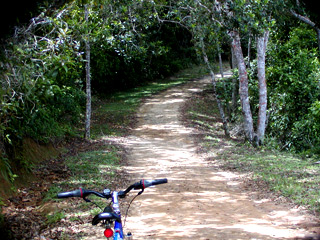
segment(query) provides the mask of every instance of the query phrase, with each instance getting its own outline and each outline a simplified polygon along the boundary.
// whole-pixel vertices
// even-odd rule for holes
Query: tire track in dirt
[[[168,90],[160,93],[147,100],[141,107],[138,114],[138,125],[128,140],[127,147],[129,148],[128,165],[126,169],[130,174],[134,181],[142,178],[147,179],[168,178],[169,183],[148,189],[132,203],[126,223],[126,230],[132,232],[134,239],[250,239],[292,239],[312,234],[299,226],[312,220],[312,216],[299,214],[298,210],[279,205],[267,200],[251,200],[247,193],[242,191],[237,180],[237,175],[217,169],[207,164],[203,158],[196,153],[196,147],[191,136],[192,129],[186,128],[179,120],[179,109],[184,100],[194,92],[200,91],[203,86],[211,83],[207,77]]]

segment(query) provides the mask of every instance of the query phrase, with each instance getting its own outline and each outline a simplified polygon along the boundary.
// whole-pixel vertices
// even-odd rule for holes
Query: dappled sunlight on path
[[[229,172],[224,172],[209,165],[197,154],[195,145],[191,136],[192,130],[185,127],[179,122],[179,109],[184,100],[192,93],[199,91],[202,86],[211,82],[207,77],[196,82],[192,82],[163,92],[147,100],[140,109],[138,118],[139,124],[126,144],[129,151],[127,171],[131,174],[133,181],[143,178],[147,179],[168,178],[168,184],[161,185],[148,189],[132,204],[126,224],[126,230],[132,231],[134,239],[291,239],[309,234],[304,230],[299,228],[299,224],[306,220],[307,215],[300,215],[296,209],[291,209],[275,204],[268,200],[252,200],[240,188],[237,175]]]

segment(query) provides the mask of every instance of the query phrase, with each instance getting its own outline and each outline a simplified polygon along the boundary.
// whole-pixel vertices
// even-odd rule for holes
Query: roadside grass
[[[106,188],[121,190],[128,185],[128,177],[121,169],[123,162],[124,150],[115,143],[106,139],[127,136],[135,123],[135,114],[142,101],[153,94],[193,79],[201,77],[207,74],[206,69],[200,65],[183,71],[170,78],[153,82],[147,85],[121,92],[102,98],[95,98],[93,102],[93,115],[91,133],[92,142],[93,146],[79,152],[75,155],[67,157],[65,160],[66,167],[70,176],[52,185],[43,198],[44,204],[47,202],[58,205],[46,215],[48,225],[52,234],[53,228],[57,229],[56,234],[58,239],[80,239],[89,234],[82,231],[83,223],[87,223],[91,221],[93,216],[101,212],[100,208],[82,200],[74,198],[70,199],[56,199],[57,193],[64,191],[70,191],[81,188],[101,191]],[[102,208],[106,206],[105,200],[91,195],[90,199]],[[63,225],[68,226],[72,225],[72,228],[78,230],[72,231]]]
[[[295,204],[307,207],[314,212],[320,213],[320,181],[319,166],[313,164],[314,159],[310,158],[304,158],[300,156],[289,153],[267,150],[269,149],[257,149],[247,153],[225,156],[221,156],[228,167],[236,170],[242,172],[252,173],[252,180],[256,185],[264,186],[260,183],[266,183],[270,190],[276,193],[292,200]]]
[[[97,148],[82,152],[74,156],[68,157],[65,161],[66,166],[70,175],[69,177],[51,186],[43,201],[50,201],[54,207],[53,206],[53,211],[49,211],[46,216],[46,224],[52,228],[60,226],[60,230],[56,232],[58,239],[63,235],[69,236],[72,239],[80,239],[88,234],[81,231],[81,225],[85,223],[89,223],[96,214],[100,213],[107,204],[106,200],[93,196],[88,197],[88,199],[97,204],[99,207],[89,202],[86,202],[81,199],[74,198],[70,199],[57,199],[56,196],[59,192],[76,190],[80,188],[96,190],[102,192],[104,188],[122,187],[127,180],[121,177],[121,160],[122,162],[121,149],[110,144],[105,144]],[[70,232],[70,229],[62,226],[72,225],[77,231],[77,233]]]
[[[283,196],[293,203],[307,208],[316,214],[320,213],[320,164],[313,164],[316,160],[312,158],[301,155],[275,150],[267,146],[260,148],[255,148],[243,142],[243,140],[236,136],[229,139],[224,136],[221,122],[212,91],[206,88],[202,93],[196,94],[187,102],[184,108],[184,117],[188,125],[196,128],[200,131],[199,142],[202,150],[207,156],[212,165],[228,170],[246,174],[250,179],[250,185],[262,192],[268,192],[278,197]]]

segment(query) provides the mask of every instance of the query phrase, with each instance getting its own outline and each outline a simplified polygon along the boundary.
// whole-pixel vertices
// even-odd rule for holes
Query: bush
[[[2,166],[0,170],[7,168],[5,175],[4,170],[2,176],[11,175],[10,165],[12,161],[16,161],[15,166],[19,167],[19,160],[17,160],[23,139],[31,138],[36,141],[46,143],[64,137],[79,121],[85,105],[81,79],[82,75],[82,55],[77,53],[80,43],[67,34],[67,29],[63,18],[55,19],[48,17],[38,16],[28,28],[22,28],[18,31],[16,36],[9,40],[5,50],[1,55],[0,70],[1,81],[0,94],[1,107],[0,112],[0,141],[3,152],[1,158],[6,159],[5,163],[10,163]],[[30,166],[25,161],[20,167]]]
[[[294,123],[293,128],[293,133],[294,141],[299,148],[297,149],[300,149],[310,153],[320,154],[320,101],[315,101],[312,105],[308,110],[308,113],[301,120]]]
[[[268,69],[267,74],[269,93],[269,104],[271,111],[269,122],[269,136],[276,137],[284,148],[291,149],[297,151],[303,151],[315,147],[318,138],[314,133],[319,132],[320,128],[318,121],[311,121],[311,119],[315,119],[317,115],[317,102],[320,96],[320,72],[318,56],[318,49],[314,48],[310,48],[310,45],[305,43],[316,42],[316,37],[314,31],[300,27],[292,30],[288,40],[283,45],[280,41],[273,44],[272,49],[269,53]]]

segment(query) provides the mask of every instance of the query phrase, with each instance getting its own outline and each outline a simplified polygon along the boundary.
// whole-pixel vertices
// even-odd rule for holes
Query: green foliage
[[[298,150],[304,150],[308,153],[314,153],[318,155],[320,154],[320,101],[315,101],[308,110],[307,114],[298,121],[293,124],[292,134],[295,145]]]
[[[46,224],[51,225],[49,224],[54,224],[65,218],[65,214],[62,212],[53,212],[55,213],[49,214],[45,217],[47,218]]]
[[[100,1],[71,1],[56,10],[43,8],[43,12],[37,17],[33,18],[29,26],[17,28],[15,36],[9,41],[1,55],[0,68],[1,83],[0,92],[0,144],[4,151],[2,157],[9,160],[2,163],[10,162],[16,157],[14,152],[19,152],[19,148],[23,139],[28,137],[41,142],[51,142],[74,133],[79,128],[85,107],[85,95],[83,88],[85,62],[83,58],[84,46],[84,41],[89,40],[91,45],[92,85],[94,92],[104,94],[113,92],[119,89],[127,89],[157,78],[162,78],[169,75],[185,66],[190,62],[184,60],[192,58],[192,49],[190,43],[190,35],[179,27],[160,24],[153,11],[153,3],[146,1],[115,1],[104,0]],[[1,164],[1,171],[10,172],[10,168],[5,164]],[[89,11],[88,21],[85,20],[84,3]],[[17,165],[23,164],[17,160]]]
[[[320,74],[320,66],[318,54],[316,35],[314,31],[302,25],[291,29],[290,33],[285,37],[282,32],[277,31],[273,32],[267,54],[267,73],[268,95],[268,102],[269,114],[266,141],[272,147],[278,149],[285,149],[300,152],[304,151],[308,154],[313,153],[319,153],[319,122]],[[257,63],[254,59],[247,70],[249,82],[249,97],[253,116],[257,116],[259,109],[259,95],[257,75]],[[227,94],[222,94],[221,97],[227,101],[231,101],[231,81],[226,81]],[[218,88],[222,93],[222,84],[218,84]],[[233,77],[237,77],[237,72],[235,72]],[[258,120],[254,118],[255,124]],[[240,115],[240,111],[235,113]]]
[[[319,61],[317,57],[317,49],[311,47],[315,44],[306,44],[316,42],[315,34],[307,29],[301,27],[293,29],[289,37],[288,41],[283,44],[276,42],[273,46],[272,50],[269,54],[268,82],[269,90],[269,99],[271,107],[270,124],[269,134],[278,139],[285,148],[301,151],[311,149],[319,145],[318,137],[314,133],[319,131],[319,125],[316,119],[317,113],[317,102],[320,96],[320,91],[319,78],[320,74]],[[311,119],[316,120],[311,123]]]
[[[123,6],[118,14],[116,19],[112,18],[107,20],[109,26],[107,34],[105,33],[97,35],[91,47],[92,53],[92,81],[93,89],[97,92],[106,94],[117,90],[121,90],[136,86],[157,78],[164,78],[186,66],[190,63],[193,54],[190,41],[191,37],[187,31],[179,27],[159,23],[154,17],[148,4],[144,2],[141,6],[134,2],[129,5]],[[133,10],[137,11],[140,15],[130,16]],[[145,7],[143,11],[140,7]]]
[[[13,182],[14,180],[17,176],[14,174],[13,174],[9,159],[5,157],[0,157],[0,172],[2,177],[8,182]],[[1,200],[0,202],[1,204]]]
[[[29,137],[41,142],[48,142],[63,137],[72,130],[72,125],[79,121],[83,110],[84,100],[84,95],[81,89],[82,59],[81,54],[78,54],[80,42],[72,37],[71,31],[65,21],[64,16],[58,14],[52,17],[42,15],[33,19],[33,23],[27,28],[21,28],[11,42],[7,44],[6,49],[2,56],[0,73],[1,77],[1,90],[0,99],[1,103],[0,118],[0,140],[3,145],[4,155],[4,159],[16,159],[16,166],[25,167],[30,165],[24,159],[22,163],[17,157],[23,139]],[[7,166],[7,174],[12,174]]]

